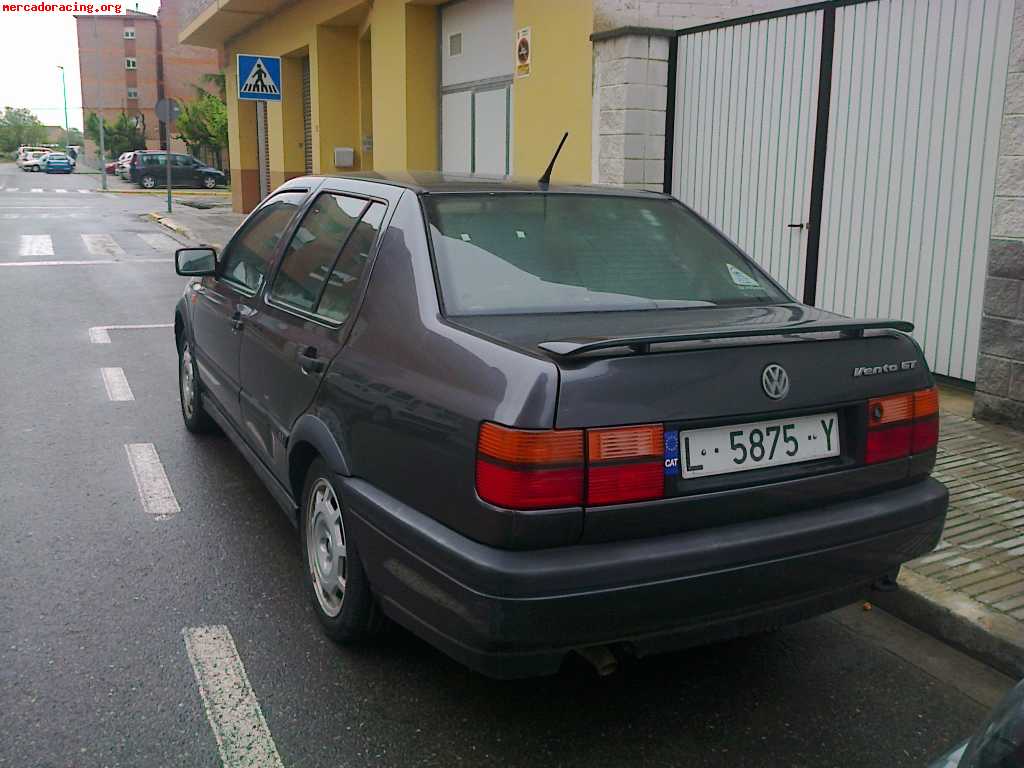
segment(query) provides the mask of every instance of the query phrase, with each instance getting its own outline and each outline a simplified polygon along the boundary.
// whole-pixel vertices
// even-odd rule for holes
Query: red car
[[[111,175],[115,175],[117,166],[117,161],[112,161],[105,164],[104,169],[106,174]]]

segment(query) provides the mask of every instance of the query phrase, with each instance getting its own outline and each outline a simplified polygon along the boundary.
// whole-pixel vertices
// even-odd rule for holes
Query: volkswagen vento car
[[[905,321],[852,320],[799,303],[725,237],[684,205],[664,195],[607,188],[449,178],[426,174],[337,178],[297,178],[278,188],[255,209],[219,254],[208,248],[183,248],[175,254],[178,273],[193,277],[174,313],[182,414],[191,432],[218,425],[236,444],[300,532],[305,578],[317,615],[330,636],[343,643],[365,638],[387,617],[488,676],[513,677],[553,673],[573,651],[592,659],[651,654],[777,626],[847,604],[938,542],[947,510],[948,490],[930,476],[936,456],[939,402],[932,377]]]

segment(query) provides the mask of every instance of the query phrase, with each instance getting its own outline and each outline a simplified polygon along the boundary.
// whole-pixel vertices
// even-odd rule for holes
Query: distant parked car
[[[46,156],[51,153],[47,151],[30,152],[20,164],[23,171],[38,172],[45,168]]]
[[[47,174],[54,173],[72,173],[74,166],[70,157],[64,153],[56,152],[51,152],[44,156],[45,160],[42,167]]]
[[[131,164],[136,152],[132,152],[124,153],[119,159],[117,169],[117,175],[121,178],[127,180],[135,180],[130,178]]]
[[[188,155],[171,153],[171,186],[197,186],[210,189],[226,184],[226,177],[224,173],[205,164]],[[138,152],[132,162],[132,179],[145,189],[151,189],[166,185],[167,181],[166,161],[167,153],[162,151]]]
[[[51,151],[48,148],[40,146],[26,146],[19,147],[16,156],[16,164],[24,169],[25,164],[34,160],[40,155]]]

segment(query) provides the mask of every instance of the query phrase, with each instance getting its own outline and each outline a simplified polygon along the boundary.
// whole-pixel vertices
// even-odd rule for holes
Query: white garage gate
[[[511,172],[513,51],[514,37],[513,0],[460,0],[441,7],[441,165],[443,172],[491,175],[506,175]]]
[[[675,94],[667,173],[673,194],[709,218],[803,301],[848,315],[901,317],[915,322],[915,334],[936,373],[974,380],[1013,5],[1013,0],[838,0],[681,31],[675,41]]]

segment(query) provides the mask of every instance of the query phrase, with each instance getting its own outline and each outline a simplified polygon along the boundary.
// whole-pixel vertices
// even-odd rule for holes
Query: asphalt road
[[[299,549],[294,531],[244,461],[224,437],[191,437],[180,424],[172,330],[166,327],[108,330],[109,345],[90,342],[90,327],[168,324],[184,281],[174,275],[170,259],[174,241],[140,214],[161,208],[161,197],[98,194],[96,177],[30,175],[0,163],[0,698],[0,766],[217,766],[220,762],[215,728],[232,727],[218,716],[218,678],[208,677],[202,693],[183,633],[200,627],[226,626],[243,667],[205,666],[237,672],[219,693],[253,698],[283,766],[920,766],[969,733],[1011,681],[883,614],[856,607],[766,635],[633,663],[611,679],[599,680],[581,665],[541,680],[499,684],[471,673],[406,633],[394,629],[374,647],[344,650],[324,639],[301,591]],[[178,505],[176,514],[158,520],[144,508],[125,448],[152,443]],[[111,401],[100,369],[121,368],[134,400]],[[231,755],[230,766],[261,764],[244,752]]]

